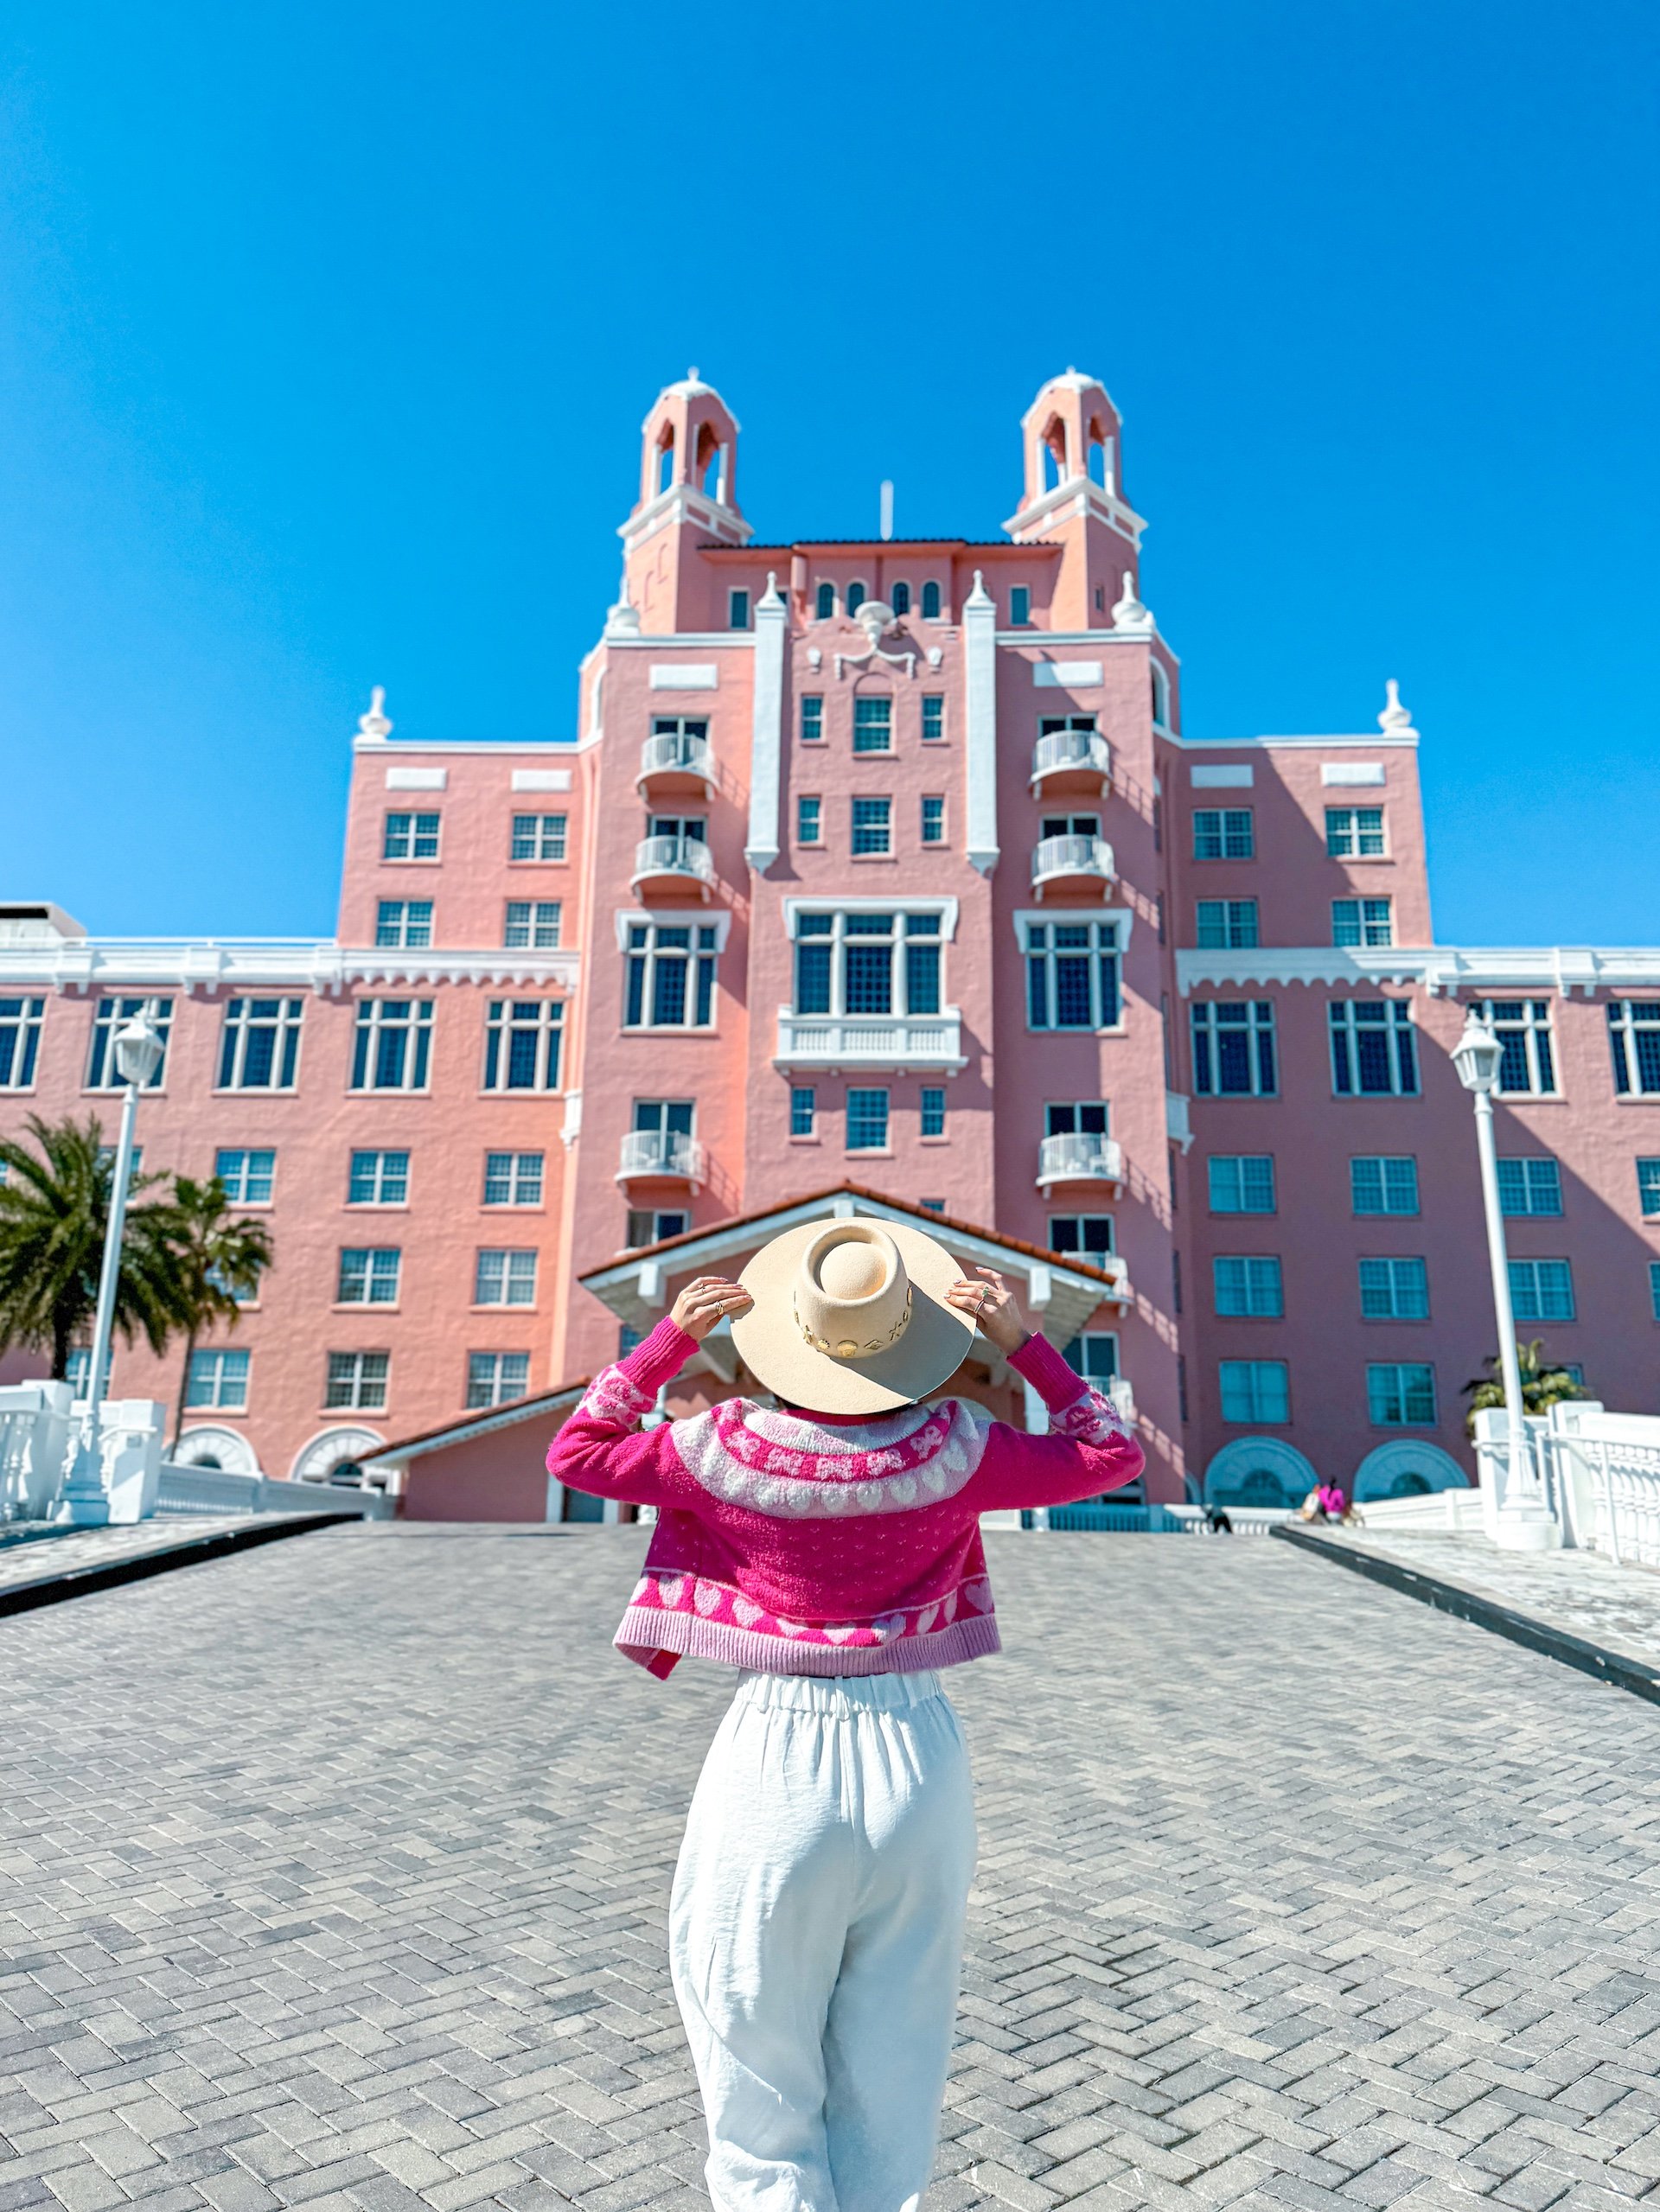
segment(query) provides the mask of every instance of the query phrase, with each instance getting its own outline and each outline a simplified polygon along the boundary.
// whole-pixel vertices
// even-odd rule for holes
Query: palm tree
[[[93,1324],[109,1214],[113,1162],[97,1118],[49,1123],[31,1114],[25,1127],[35,1148],[16,1139],[0,1139],[0,1349],[49,1348],[52,1380],[66,1380],[70,1348]],[[173,1244],[173,1209],[162,1201],[129,1205],[116,1289],[114,1323],[130,1345],[139,1330],[157,1355],[186,1319]],[[134,1176],[131,1189],[137,1193],[164,1180],[155,1174]]]
[[[1567,1370],[1552,1365],[1544,1357],[1542,1338],[1524,1344],[1518,1341],[1516,1347],[1524,1414],[1543,1416],[1553,1404],[1587,1398],[1587,1392]],[[1463,1386],[1463,1393],[1472,1399],[1466,1416],[1466,1433],[1474,1437],[1476,1414],[1481,1410],[1503,1407],[1505,1403],[1501,1357],[1496,1355],[1489,1360],[1489,1376],[1472,1379]]]
[[[233,1329],[239,1320],[241,1302],[253,1295],[273,1257],[269,1231],[260,1223],[235,1219],[224,1186],[216,1176],[204,1182],[176,1176],[169,1233],[178,1273],[186,1346],[176,1404],[173,1449],[179,1444],[186,1412],[192,1360],[199,1338],[220,1321]]]

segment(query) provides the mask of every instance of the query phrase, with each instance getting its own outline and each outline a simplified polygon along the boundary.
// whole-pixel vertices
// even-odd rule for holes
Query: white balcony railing
[[[654,777],[680,776],[699,779],[707,786],[713,783],[715,772],[712,749],[707,739],[679,732],[667,732],[648,736],[643,743],[638,781],[642,785]]]
[[[954,1008],[933,1016],[807,1016],[780,1009],[778,1048],[774,1064],[781,1068],[932,1069],[954,1072],[967,1064],[961,1051],[961,1015]]]
[[[1066,730],[1042,735],[1034,743],[1031,781],[1035,787],[1044,780],[1061,774],[1097,775],[1103,784],[1110,779],[1111,758],[1109,742],[1099,731]]]
[[[1031,881],[1035,891],[1044,886],[1067,878],[1108,882],[1115,873],[1112,845],[1098,835],[1069,834],[1043,838],[1033,851]]]
[[[701,839],[680,836],[661,836],[645,838],[637,846],[635,868],[631,882],[633,887],[651,880],[674,879],[692,882],[706,888],[715,881],[714,864],[708,846]]]
[[[1121,1148],[1116,1140],[1100,1133],[1069,1132],[1045,1137],[1040,1140],[1038,1184],[1040,1189],[1056,1182],[1088,1182],[1121,1185],[1123,1178]]]
[[[686,1132],[665,1130],[636,1130],[623,1134],[616,1180],[623,1182],[632,1178],[657,1177],[683,1180],[699,1186],[703,1176],[703,1147],[696,1139]]]

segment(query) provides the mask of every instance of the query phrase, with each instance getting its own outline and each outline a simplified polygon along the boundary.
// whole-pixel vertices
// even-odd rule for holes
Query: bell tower
[[[1020,510],[1003,526],[1016,542],[1060,540],[1065,548],[1051,611],[1051,626],[1065,631],[1108,628],[1127,572],[1133,580],[1138,573],[1140,538],[1146,525],[1126,501],[1122,490],[1122,424],[1119,412],[1101,382],[1071,368],[1044,385],[1023,418],[1024,488]]]
[[[741,547],[754,534],[737,507],[736,488],[737,422],[713,387],[703,382],[694,367],[685,379],[661,391],[643,423],[640,497],[619,533],[624,544],[624,601],[638,612],[641,629],[648,634],[706,629],[714,625],[714,582],[696,557],[696,547],[711,540]]]

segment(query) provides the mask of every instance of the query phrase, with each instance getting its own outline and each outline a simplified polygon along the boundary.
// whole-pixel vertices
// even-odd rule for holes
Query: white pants
[[[746,1673],[710,1748],[693,1799],[673,1890],[670,1948],[674,1984],[701,2087],[712,2148],[705,2171],[716,2212],[917,2212],[933,2161],[954,2019],[966,1906],[976,1849],[970,1769],[960,1724],[935,1674],[822,1679]]]

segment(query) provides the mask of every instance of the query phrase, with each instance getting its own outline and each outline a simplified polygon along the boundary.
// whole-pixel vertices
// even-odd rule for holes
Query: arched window
[[[926,620],[936,620],[940,618],[942,603],[941,587],[937,582],[930,580],[924,583],[922,594],[922,617]]]
[[[722,490],[721,480],[724,471],[722,449],[717,434],[711,424],[705,424],[699,432],[697,448],[697,480],[706,496],[718,500]]]
[[[910,587],[908,582],[899,581],[891,586],[891,603],[897,616],[910,614],[911,598]]]
[[[1161,728],[1167,727],[1169,723],[1169,689],[1167,674],[1155,660],[1151,665],[1152,715],[1153,724]]]
[[[822,621],[833,619],[835,610],[835,594],[833,583],[820,581],[816,589],[816,619]]]
[[[660,437],[657,461],[657,492],[661,494],[669,488],[673,481],[674,447],[674,437],[672,427],[666,426]]]
[[[1092,423],[1088,458],[1088,472],[1091,479],[1109,493],[1115,492],[1115,452],[1114,437]]]
[[[855,581],[848,586],[846,593],[846,609],[850,615],[856,613],[867,597],[866,588],[863,583]]]
[[[1057,488],[1066,476],[1068,465],[1064,425],[1057,417],[1052,418],[1045,428],[1042,438],[1044,491]]]

